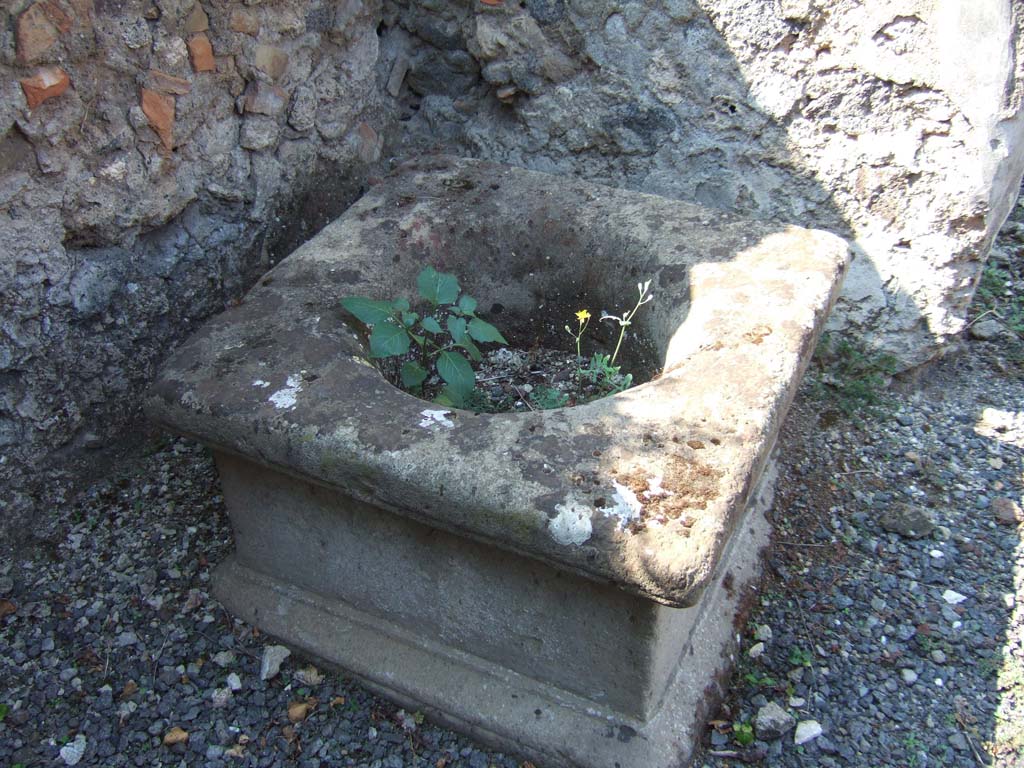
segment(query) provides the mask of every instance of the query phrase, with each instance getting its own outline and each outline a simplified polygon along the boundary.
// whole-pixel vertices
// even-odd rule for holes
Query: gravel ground
[[[1006,331],[987,327],[959,353],[883,396],[879,406],[853,417],[842,415],[845,393],[808,381],[781,436],[781,476],[773,515],[776,533],[763,592],[745,633],[732,695],[708,731],[707,748],[695,765],[721,767],[753,761],[772,766],[1019,766],[1024,764],[1024,547],[1018,522],[1024,476],[1024,345]],[[209,594],[210,569],[230,550],[230,534],[212,463],[204,450],[188,441],[138,435],[117,452],[93,454],[87,485],[72,487],[73,469],[50,478],[55,522],[37,547],[0,558],[0,760],[2,766],[399,766],[520,766],[516,759],[487,751],[369,694],[340,675],[322,672],[293,657],[262,669],[272,641],[229,616]],[[1001,241],[1002,257],[1015,276],[1024,260],[1024,208],[1019,206]],[[1024,294],[1019,280],[994,306],[1006,317]]]

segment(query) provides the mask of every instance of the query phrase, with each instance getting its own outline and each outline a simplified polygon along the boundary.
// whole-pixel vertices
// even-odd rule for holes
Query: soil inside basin
[[[475,364],[476,385],[464,408],[476,413],[498,413],[548,410],[585,404],[612,395],[655,378],[651,373],[654,365],[641,363],[632,366],[628,358],[610,367],[607,351],[578,356],[574,353],[542,346],[529,348],[502,347],[484,353],[482,362]],[[407,358],[390,358],[376,361],[382,373],[391,384],[401,389],[401,364]],[[421,387],[410,393],[430,402],[444,389],[444,381],[434,372]]]

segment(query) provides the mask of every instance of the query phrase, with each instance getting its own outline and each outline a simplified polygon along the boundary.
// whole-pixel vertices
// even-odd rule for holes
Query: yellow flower
[[[574,313],[580,324],[582,324],[590,319],[591,315],[588,310],[584,309]]]

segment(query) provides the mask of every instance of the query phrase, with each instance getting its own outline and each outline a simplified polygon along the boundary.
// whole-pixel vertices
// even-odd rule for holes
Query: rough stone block
[[[207,15],[201,4],[197,3],[186,19],[184,26],[185,33],[190,35],[205,32],[209,29],[209,20]]]
[[[249,84],[246,91],[243,106],[245,112],[271,116],[280,114],[288,104],[288,94],[281,88],[256,81]]]
[[[166,94],[177,95],[184,95],[189,93],[192,86],[191,82],[184,78],[174,76],[156,69],[151,69],[148,74],[148,87],[152,90],[159,91]]]
[[[259,33],[260,27],[259,19],[253,13],[238,9],[232,10],[229,25],[231,30],[237,32],[253,36],[255,36]]]
[[[289,58],[286,52],[277,46],[261,45],[256,48],[253,65],[273,80],[279,80],[287,70]]]
[[[766,531],[762,478],[777,431],[836,294],[848,260],[847,244],[830,234],[753,221],[665,199],[482,162],[437,157],[407,164],[283,262],[238,306],[210,322],[172,356],[146,403],[151,418],[214,446],[236,537],[236,555],[217,572],[217,595],[231,610],[305,651],[342,666],[391,697],[486,740],[554,766],[654,768],[686,762],[727,662],[744,589],[754,580]],[[390,386],[368,360],[364,343],[339,310],[340,296],[406,296],[424,263],[454,271],[482,309],[514,341],[558,330],[579,306],[615,306],[626,282],[651,278],[657,298],[633,326],[659,357],[661,376],[618,395],[575,408],[508,414],[476,414],[429,404]]]
[[[58,40],[62,34],[71,28],[71,20],[53,0],[42,0],[31,5],[18,17],[16,33],[16,45],[18,62],[24,64],[33,63],[43,56]]]

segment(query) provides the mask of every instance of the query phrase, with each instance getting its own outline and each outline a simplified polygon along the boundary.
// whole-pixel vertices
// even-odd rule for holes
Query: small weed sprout
[[[748,746],[754,742],[754,734],[752,725],[748,722],[743,722],[737,721],[733,723],[733,735],[735,742],[739,745],[744,747]]]
[[[799,647],[794,647],[790,650],[789,657],[789,663],[795,667],[811,667],[813,659],[811,652]]]
[[[620,334],[614,351],[610,360],[610,365],[614,365],[624,337],[626,329],[632,322],[632,320],[641,306],[651,300],[654,297],[648,293],[652,281],[648,280],[645,282],[636,284],[639,292],[639,298],[637,303],[631,311],[625,313],[621,316],[617,316],[602,312],[601,321],[612,320],[618,323],[620,327]]]
[[[565,329],[574,339],[576,344],[577,362],[577,379],[581,379],[581,362],[582,358],[581,349],[581,339],[588,326],[591,315],[587,309],[583,309],[575,313],[578,324],[577,330],[573,331],[569,325],[565,325]]]

